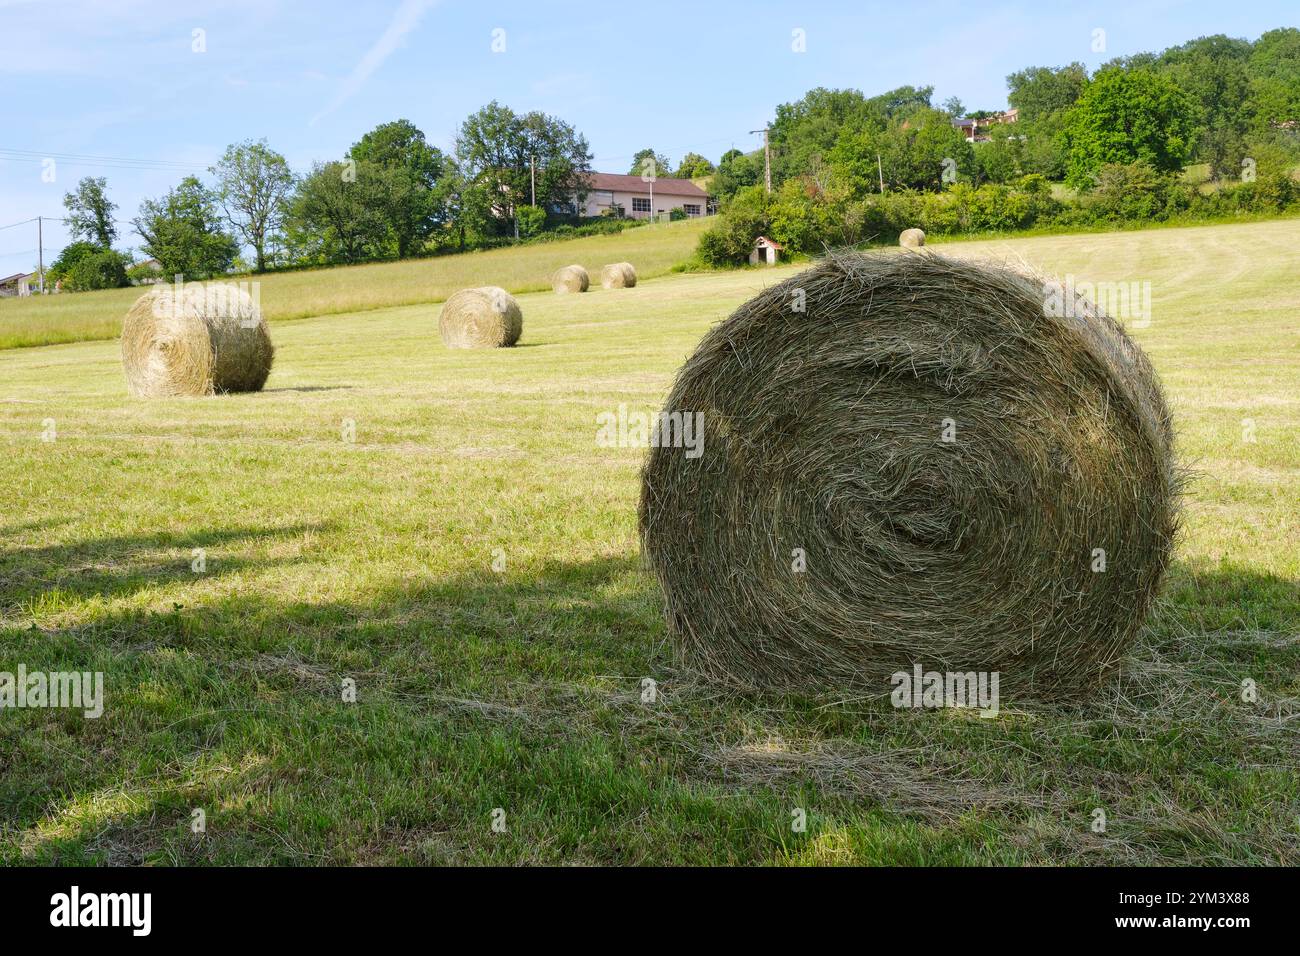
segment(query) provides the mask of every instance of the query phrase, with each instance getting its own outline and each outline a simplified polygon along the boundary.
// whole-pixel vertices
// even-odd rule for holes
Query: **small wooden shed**
[[[764,236],[759,236],[749,256],[749,264],[758,264],[762,263],[771,266],[776,264],[783,246]]]

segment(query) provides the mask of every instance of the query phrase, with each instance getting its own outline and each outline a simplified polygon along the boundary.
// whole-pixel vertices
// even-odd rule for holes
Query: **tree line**
[[[1027,68],[1007,76],[1008,102],[1017,113],[1014,122],[993,122],[986,126],[987,141],[970,143],[953,122],[961,117],[1008,118],[989,110],[967,111],[957,98],[933,105],[933,87],[901,87],[870,98],[857,90],[814,89],[798,101],[778,106],[770,134],[773,193],[762,188],[763,154],[732,151],[722,157],[710,189],[723,203],[723,218],[702,238],[698,257],[710,266],[743,262],[760,231],[796,252],[816,252],[828,244],[853,243],[928,221],[940,231],[1016,228],[1047,222],[1070,224],[1283,210],[1300,199],[1290,173],[1300,159],[1300,29],[1266,31],[1255,43],[1220,35],[1200,38],[1162,51],[1111,60],[1090,74],[1084,64]],[[1189,183],[1181,172],[1190,163],[1204,163],[1214,191]]]
[[[1290,173],[1300,156],[1300,29],[1267,31],[1255,42],[1218,35],[1105,63],[1092,74],[1083,64],[1029,67],[1007,76],[1007,99],[1018,121],[987,124],[987,141],[969,143],[954,120],[1000,118],[991,110],[967,110],[956,97],[935,106],[932,87],[905,86],[872,97],[852,89],[814,89],[795,102],[778,105],[770,131],[773,192],[763,189],[764,151],[727,150],[716,164],[691,151],[676,166],[652,147],[637,151],[629,173],[705,179],[724,216],[701,240],[698,258],[710,266],[743,262],[761,231],[796,252],[815,252],[829,244],[851,244],[916,224],[944,231],[1015,228],[1047,222],[1071,224],[1281,210],[1298,199]],[[364,135],[339,159],[315,164],[300,176],[264,141],[236,143],[210,169],[210,184],[192,175],[161,196],[143,201],[131,224],[145,255],[161,263],[161,274],[202,278],[227,272],[402,258],[623,228],[621,220],[580,225],[577,211],[587,194],[592,158],[586,138],[561,119],[538,112],[519,114],[494,101],[462,122],[451,155],[439,150],[408,120],[383,123]],[[48,273],[77,289],[127,283],[129,262],[111,248],[118,231],[104,180],[87,178],[65,200],[74,239]],[[1209,196],[1179,176],[1186,165],[1199,162],[1222,187]]]
[[[354,263],[484,247],[532,236],[586,197],[591,155],[587,139],[561,119],[538,112],[519,114],[494,101],[467,118],[459,128],[454,154],[446,154],[428,142],[423,132],[405,118],[382,124],[365,134],[338,160],[318,162],[300,176],[265,140],[233,143],[210,169],[210,183],[192,174],[162,195],[144,200],[130,224],[143,255],[158,262],[159,268],[133,271],[128,258],[113,247],[120,233],[105,178],[86,177],[64,199],[72,240],[46,275],[75,289],[112,287],[152,276],[207,278],[239,268],[259,272],[272,268]],[[251,262],[240,261],[243,249],[251,250]]]

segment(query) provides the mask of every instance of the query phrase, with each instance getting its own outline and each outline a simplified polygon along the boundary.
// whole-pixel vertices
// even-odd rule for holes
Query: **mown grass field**
[[[280,320],[441,301],[460,288],[489,284],[501,286],[513,293],[550,289],[549,277],[557,268],[574,263],[583,264],[599,284],[600,267],[612,261],[635,261],[642,276],[660,276],[690,255],[707,222],[699,220],[634,227],[614,236],[602,236],[425,259],[239,277],[239,281],[259,281],[262,310],[269,320]],[[0,299],[0,349],[114,338],[120,335],[122,318],[145,289],[128,288],[87,293]]]
[[[37,709],[0,711],[0,863],[580,863],[653,864],[1300,863],[1300,568],[1298,536],[1300,393],[1300,221],[953,244],[954,254],[1012,256],[1080,279],[1152,282],[1153,322],[1133,334],[1151,353],[1173,402],[1183,460],[1198,471],[1187,501],[1186,528],[1163,602],[1116,684],[1085,707],[1004,708],[996,720],[961,711],[895,711],[886,700],[721,695],[673,665],[654,584],[640,566],[635,517],[643,450],[597,447],[596,415],[619,407],[656,411],[677,369],[709,325],[791,269],[666,277],[584,296],[524,295],[521,347],[487,353],[447,352],[436,337],[437,305],[415,305],[271,323],[279,354],[265,393],[198,400],[128,400],[114,341],[0,352],[0,669],[104,671],[105,716]],[[644,677],[658,681],[658,700],[642,702]],[[206,812],[206,833],[191,832],[193,810]],[[344,679],[356,680],[356,703],[341,700]],[[206,571],[191,570],[196,547],[206,551]]]

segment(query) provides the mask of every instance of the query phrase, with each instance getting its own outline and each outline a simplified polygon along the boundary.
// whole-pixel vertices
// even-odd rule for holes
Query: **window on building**
[[[649,198],[633,197],[632,206],[634,212],[642,212],[649,213],[651,210],[651,203]]]
[[[701,215],[701,206],[697,204],[684,204],[684,210],[688,216],[697,216]]]

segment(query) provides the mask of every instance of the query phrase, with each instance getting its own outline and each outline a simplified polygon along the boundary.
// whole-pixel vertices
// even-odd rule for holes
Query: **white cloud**
[[[309,125],[314,125],[322,118],[332,112],[358,92],[366,81],[401,44],[406,35],[417,27],[425,11],[434,5],[438,0],[403,0],[383,34],[361,59],[344,80],[340,89],[331,102],[311,119]]]

